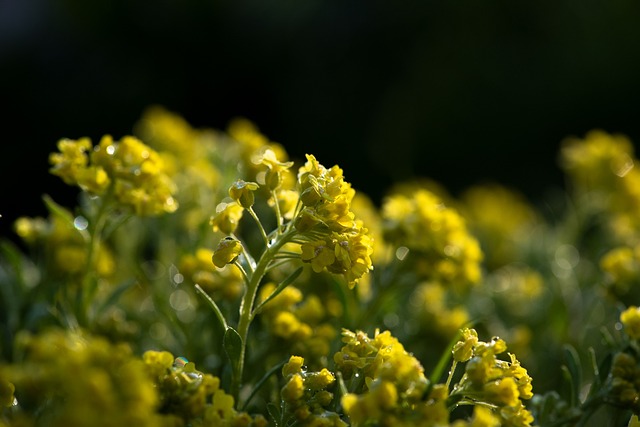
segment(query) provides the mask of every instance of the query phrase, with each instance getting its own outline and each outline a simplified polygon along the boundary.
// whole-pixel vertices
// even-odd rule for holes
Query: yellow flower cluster
[[[330,305],[331,301],[323,301],[315,294],[304,295],[298,288],[290,285],[265,305],[261,314],[262,321],[266,324],[269,331],[276,337],[285,341],[292,352],[303,356],[314,365],[322,364],[321,360],[329,353],[331,343],[337,335],[335,328],[328,322],[329,311],[325,306]],[[275,283],[266,283],[261,287],[259,298],[263,302],[275,289]]]
[[[158,153],[133,136],[126,136],[115,142],[111,136],[105,135],[97,146],[92,148],[92,144],[89,138],[82,138],[78,140],[63,139],[58,142],[59,152],[50,154],[51,173],[61,177],[65,183],[78,186],[89,193],[102,196],[112,194],[120,205],[131,209],[138,216],[152,216],[167,212],[174,212],[178,206],[177,201],[172,197],[176,186],[164,171],[163,163]]]
[[[633,340],[637,340],[640,339],[640,308],[636,306],[631,306],[622,312],[620,316],[620,320],[624,328],[625,333]]]
[[[425,279],[434,280],[461,290],[467,289],[471,285],[477,284],[481,278],[481,263],[483,255],[478,242],[469,232],[463,218],[456,210],[446,207],[439,197],[425,189],[417,189],[413,195],[395,194],[389,196],[383,201],[382,212],[385,239],[398,247],[403,246],[415,253],[412,258],[415,263],[415,272]]]
[[[448,292],[440,283],[430,282],[421,282],[416,287],[410,300],[410,305],[408,308],[420,323],[427,330],[432,331],[448,340],[452,339],[458,331],[462,327],[469,322],[470,316],[465,306],[452,304],[448,299]]]
[[[48,219],[20,217],[13,225],[17,235],[25,241],[28,245],[39,248],[47,255],[52,274],[64,277],[72,277],[80,275],[86,266],[88,257],[87,244],[89,237],[86,230],[82,225],[84,218],[74,219],[69,211],[57,205],[56,212],[52,213]],[[110,275],[115,271],[115,263],[114,256],[107,246],[100,244],[95,252],[96,260],[92,270],[103,278]]]
[[[529,237],[537,220],[538,215],[533,208],[520,193],[501,185],[493,184],[471,186],[461,196],[460,210],[468,222],[469,228],[478,239],[483,249],[486,265],[490,269],[502,266],[518,259],[518,242]]]
[[[600,260],[600,267],[606,273],[605,284],[611,295],[620,298],[628,295],[630,291],[635,289],[635,285],[640,277],[640,245],[635,245],[631,246],[622,246],[614,248],[605,253]]]
[[[174,196],[181,206],[179,214],[183,226],[189,231],[196,231],[208,218],[217,201],[216,186],[220,186],[227,163],[231,145],[222,136],[210,129],[195,129],[181,116],[171,112],[160,106],[150,106],[144,113],[134,127],[135,135],[158,152],[164,166],[165,171],[175,183],[177,190]]]
[[[112,344],[103,338],[89,336],[81,332],[65,331],[54,329],[35,335],[23,335],[18,339],[25,357],[20,363],[3,366],[0,378],[6,378],[15,385],[15,394],[18,404],[14,413],[16,425],[36,425],[36,420],[29,418],[38,413],[38,425],[75,427],[131,425],[142,426],[166,426],[162,417],[156,413],[158,398],[154,384],[147,374],[143,362],[133,356],[130,348],[125,345]]]
[[[304,365],[304,358],[297,356],[291,356],[288,362],[283,365],[282,372],[285,382],[280,394],[283,404],[283,411],[281,415],[282,420],[277,420],[277,425],[296,425],[312,427],[346,427],[347,425],[338,414],[327,409],[333,401],[334,395],[331,391],[336,380],[333,374],[325,368],[317,372],[307,371]]]
[[[337,165],[328,170],[311,155],[307,155],[307,163],[298,171],[298,186],[303,209],[295,220],[295,226],[306,240],[301,245],[303,262],[309,262],[315,272],[326,270],[332,273],[344,275],[350,287],[354,287],[358,280],[373,268],[371,257],[373,250],[373,242],[362,222],[356,219],[350,207],[355,191],[344,179],[342,171]]]
[[[262,415],[252,416],[245,412],[235,411],[233,397],[220,388],[220,378],[198,371],[193,362],[189,362],[183,357],[175,358],[170,352],[149,350],[143,354],[143,359],[149,374],[158,388],[160,399],[159,409],[166,417],[171,418],[175,426],[187,426],[194,425],[215,427],[219,426],[238,427],[267,427],[267,421]]]
[[[448,393],[445,388],[435,387],[426,397],[429,387],[429,382],[425,376],[423,368],[419,361],[405,350],[402,344],[387,331],[381,332],[377,329],[373,338],[361,331],[354,332],[344,329],[343,334],[344,347],[333,356],[337,368],[352,386],[347,388],[353,391],[342,396],[342,403],[345,413],[355,427],[369,421],[382,426],[438,425],[436,422],[447,422],[449,414],[444,403]],[[427,420],[434,421],[430,425]]]
[[[513,354],[509,354],[510,361],[504,361],[495,356],[506,352],[507,346],[502,339],[495,337],[489,342],[480,341],[475,330],[467,328],[462,331],[462,338],[452,349],[455,362],[466,362],[464,375],[451,391],[451,396],[466,404],[476,404],[480,402],[484,402],[494,406],[496,412],[506,425],[521,426],[529,426],[533,421],[533,417],[523,404],[522,399],[529,399],[533,398],[531,379],[526,370],[520,363]]]
[[[561,165],[572,181],[577,191],[583,194],[588,203],[595,205],[599,209],[603,209],[612,215],[608,220],[612,228],[620,237],[625,238],[636,236],[640,227],[640,170],[635,166],[637,162],[632,143],[626,136],[609,134],[600,130],[594,130],[587,133],[584,139],[574,137],[565,139],[561,151]]]

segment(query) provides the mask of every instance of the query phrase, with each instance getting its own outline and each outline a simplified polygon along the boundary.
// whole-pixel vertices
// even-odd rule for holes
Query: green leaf
[[[236,368],[240,360],[242,348],[242,339],[237,331],[231,327],[227,327],[223,339],[223,346],[227,355],[229,358],[234,368],[234,372],[236,372]]]
[[[565,388],[563,388],[564,400],[569,402],[572,407],[576,406],[574,400],[574,392],[573,394],[574,386],[573,379],[569,370],[566,365],[562,365],[561,368],[563,378],[568,386]]]
[[[563,352],[565,357],[567,370],[571,378],[571,397],[570,401],[572,406],[579,404],[579,395],[582,382],[582,369],[580,360],[577,352],[574,347],[566,343],[563,347]]]
[[[277,286],[275,290],[264,300],[255,308],[252,314],[252,317],[259,313],[263,306],[274,298],[280,293],[295,280],[299,277],[304,267],[299,267]]]
[[[44,195],[43,200],[50,214],[63,220],[71,226],[73,226],[74,221],[74,217],[70,211],[62,206],[58,204],[48,195]]]
[[[271,417],[274,423],[275,427],[279,427],[280,425],[281,415],[280,408],[276,405],[275,404],[271,402],[267,404],[267,410]]]
[[[212,298],[201,288],[199,284],[195,284],[195,288],[198,293],[208,302],[210,306],[213,310],[217,318],[225,331],[229,328],[223,314],[218,306]]]

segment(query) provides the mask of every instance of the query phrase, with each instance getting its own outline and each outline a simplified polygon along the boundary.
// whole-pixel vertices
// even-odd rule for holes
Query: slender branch
[[[269,240],[267,236],[267,234],[262,224],[254,210],[253,207],[248,207],[250,208],[246,208],[246,209],[255,221],[259,229],[264,241],[266,246],[268,247],[269,245]]]

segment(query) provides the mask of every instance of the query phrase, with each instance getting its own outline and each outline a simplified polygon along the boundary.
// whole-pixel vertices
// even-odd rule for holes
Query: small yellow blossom
[[[91,139],[85,137],[78,140],[65,139],[59,140],[57,146],[60,153],[52,153],[49,158],[51,164],[53,165],[50,171],[53,174],[61,177],[66,184],[72,185],[76,184],[79,172],[87,167],[89,160],[88,153],[92,147]]]
[[[221,202],[216,208],[216,214],[210,218],[210,224],[214,231],[220,231],[226,234],[233,234],[236,230],[243,215],[244,208],[235,202]]]
[[[304,394],[304,382],[302,376],[297,373],[290,376],[286,384],[282,389],[281,394],[282,397],[285,402],[294,401],[302,398]]]
[[[473,351],[475,347],[478,343],[478,337],[477,332],[473,329],[465,328],[462,332],[461,340],[457,342],[454,346],[452,350],[454,360],[458,362],[464,362],[470,359],[473,355]]]
[[[235,262],[235,261],[243,250],[241,242],[237,240],[230,237],[228,237],[220,240],[218,245],[212,256],[212,260],[215,266],[219,268],[222,268],[228,264]]]
[[[300,356],[296,356],[292,355],[287,363],[284,364],[282,370],[282,374],[285,378],[296,373],[301,372],[304,365],[304,358]]]
[[[255,199],[254,193],[259,187],[258,183],[252,182],[247,182],[243,180],[238,180],[233,183],[229,189],[229,196],[238,203],[242,207],[247,209],[251,207],[254,203]]]
[[[511,406],[516,405],[519,401],[519,393],[517,385],[513,378],[509,377],[508,377],[492,381],[484,385],[484,391],[486,394],[487,399],[493,403],[499,404],[501,406]]]
[[[630,338],[635,340],[640,339],[640,308],[635,306],[630,306],[620,314],[620,322],[624,325],[624,329],[627,334]]]

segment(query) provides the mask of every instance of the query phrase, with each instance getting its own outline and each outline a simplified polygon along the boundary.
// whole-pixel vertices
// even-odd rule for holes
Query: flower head
[[[247,182],[243,180],[236,180],[229,189],[229,196],[234,200],[241,206],[247,209],[251,207],[254,203],[255,198],[254,193],[259,187],[258,183],[252,182]]]
[[[215,266],[219,268],[222,268],[229,264],[233,263],[238,257],[243,250],[241,242],[237,240],[230,237],[222,238],[212,256],[212,260]]]
[[[233,234],[236,230],[243,215],[244,209],[243,207],[234,201],[235,202],[221,202],[216,208],[216,214],[210,218],[210,224],[214,231],[220,231],[226,234]]]

